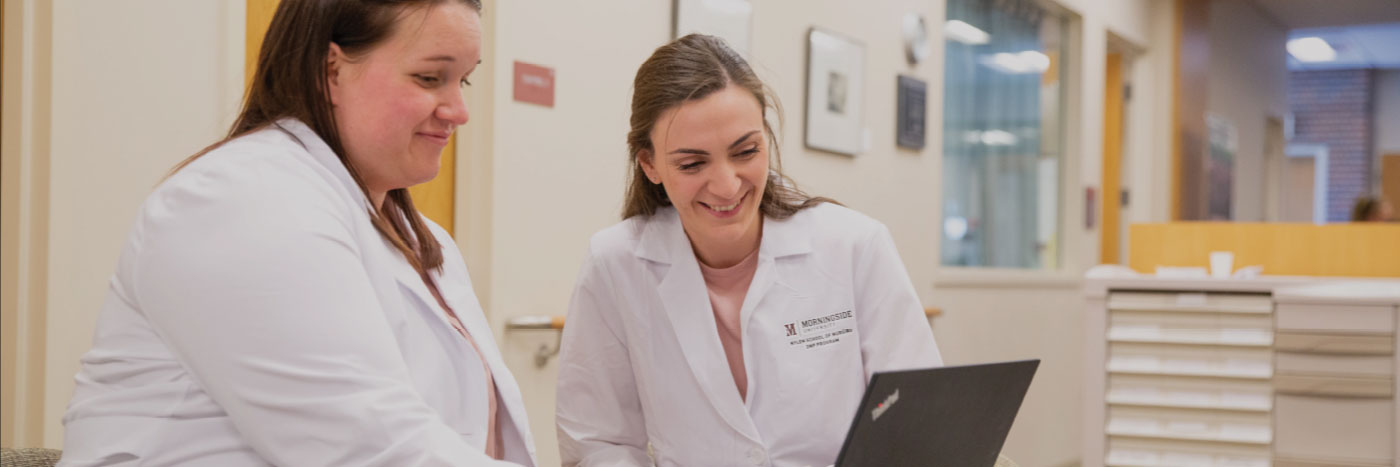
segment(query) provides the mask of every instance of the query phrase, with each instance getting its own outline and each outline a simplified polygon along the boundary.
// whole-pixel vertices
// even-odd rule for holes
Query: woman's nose
[[[435,116],[440,119],[450,122],[453,126],[459,126],[465,124],[469,119],[469,113],[462,95],[460,91],[453,89],[450,96],[446,97],[444,101],[439,105],[435,111]]]

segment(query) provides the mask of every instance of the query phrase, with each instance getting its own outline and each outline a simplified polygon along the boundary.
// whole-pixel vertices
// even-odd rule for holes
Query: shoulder
[[[271,128],[258,131],[232,140],[198,158],[166,179],[154,192],[152,198],[186,202],[262,203],[271,199],[294,205],[310,202],[338,201],[352,205],[354,196],[337,186],[334,168],[318,163],[310,153],[290,135],[276,128]],[[265,209],[275,207],[262,205]]]
[[[306,149],[284,132],[277,129],[265,129],[234,139],[196,159],[170,176],[157,187],[141,206],[137,227],[143,230],[164,230],[168,233],[216,229],[229,232],[261,231],[268,235],[278,232],[326,231],[326,227],[344,231],[356,216],[368,216],[359,209],[363,195],[350,192],[335,180],[334,168],[316,162]]]
[[[590,239],[588,252],[590,257],[596,260],[616,260],[634,256],[643,234],[649,225],[665,221],[660,218],[664,215],[659,213],[648,216],[635,216],[624,220],[601,230],[593,235]]]
[[[856,210],[832,203],[822,203],[815,206],[802,210],[783,222],[790,223],[796,228],[809,233],[813,242],[819,244],[841,243],[846,244],[863,242],[886,230],[884,224]]]

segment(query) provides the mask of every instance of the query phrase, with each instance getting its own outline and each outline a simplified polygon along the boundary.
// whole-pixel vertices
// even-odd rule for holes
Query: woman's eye
[[[741,158],[748,158],[752,157],[760,151],[756,148],[752,148],[739,153],[734,157]]]
[[[700,167],[703,163],[701,160],[696,162],[692,162],[679,165],[680,170],[685,171],[691,171],[696,169]]]
[[[433,85],[438,84],[439,80],[436,76],[423,75],[414,75],[417,80],[421,83],[425,85]]]

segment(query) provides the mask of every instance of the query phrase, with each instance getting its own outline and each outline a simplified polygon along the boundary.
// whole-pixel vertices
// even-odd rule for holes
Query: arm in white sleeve
[[[856,251],[855,268],[855,293],[862,354],[867,381],[876,371],[884,371],[941,366],[942,361],[923,308],[887,228],[880,224]]]
[[[141,252],[135,260],[135,301],[179,361],[227,415],[249,445],[272,464],[303,466],[515,466],[491,459],[443,422],[411,385],[409,373],[364,266],[350,226],[355,220],[329,187],[302,179],[291,170],[238,174],[207,173],[173,180],[148,203],[138,224]]]
[[[580,466],[645,466],[653,465],[646,451],[647,436],[645,422],[626,344],[619,336],[622,332],[615,307],[610,300],[612,285],[594,259],[590,257],[583,267],[571,301],[561,346],[557,394],[557,425],[562,463],[565,467]]]

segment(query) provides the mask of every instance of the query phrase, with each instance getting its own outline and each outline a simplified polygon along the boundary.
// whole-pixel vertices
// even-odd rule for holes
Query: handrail
[[[542,368],[547,365],[548,361],[559,353],[562,340],[562,331],[565,321],[565,316],[559,315],[550,316],[536,315],[525,315],[510,317],[506,323],[506,330],[523,331],[538,331],[542,330],[559,332],[555,343],[552,347],[547,344],[543,344],[535,351],[535,363],[537,368]]]
[[[507,329],[518,330],[544,330],[548,329],[559,330],[563,329],[565,321],[565,316],[559,315],[550,316],[534,315],[512,317],[508,319],[506,325]]]

